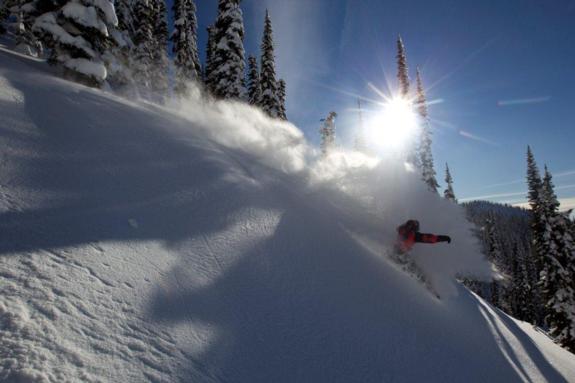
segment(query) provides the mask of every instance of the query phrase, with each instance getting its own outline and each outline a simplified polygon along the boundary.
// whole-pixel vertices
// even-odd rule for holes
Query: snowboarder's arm
[[[452,239],[448,236],[423,233],[416,233],[415,236],[415,242],[433,244],[439,242],[446,242],[450,243]]]
[[[435,234],[421,233],[417,232],[415,235],[415,242],[422,243],[434,243],[438,242],[438,238]]]

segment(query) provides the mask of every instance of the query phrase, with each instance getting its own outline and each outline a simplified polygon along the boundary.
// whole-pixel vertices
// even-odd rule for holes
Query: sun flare
[[[410,142],[416,131],[417,127],[417,115],[410,100],[399,97],[395,97],[386,101],[381,110],[375,114],[369,121],[367,125],[367,133],[369,140],[377,147],[400,149]]]

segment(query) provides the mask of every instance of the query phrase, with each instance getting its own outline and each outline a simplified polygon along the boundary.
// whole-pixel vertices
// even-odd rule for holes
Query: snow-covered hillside
[[[273,122],[244,105],[191,100],[166,108],[134,103],[58,79],[47,72],[45,65],[4,50],[0,51],[0,382],[453,382],[575,381],[575,356],[556,346],[545,334],[490,307],[455,281],[455,276],[466,273],[489,274],[460,208],[427,192],[414,175],[395,162],[380,162],[349,153],[318,162],[298,129],[284,122]],[[413,256],[441,297],[441,301],[388,259],[396,225],[414,216],[420,219],[423,230],[450,233],[453,243],[415,249]]]

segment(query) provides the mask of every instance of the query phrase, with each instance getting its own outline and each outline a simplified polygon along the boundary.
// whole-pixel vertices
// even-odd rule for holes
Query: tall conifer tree
[[[248,61],[248,78],[247,82],[248,90],[248,102],[252,105],[259,105],[261,101],[261,95],[260,78],[257,60],[255,56],[249,56]]]
[[[155,46],[154,41],[155,41],[154,26],[153,22],[154,18],[154,9],[152,0],[136,0],[134,7],[134,14],[136,21],[134,35],[134,56],[133,77],[141,96],[145,98],[150,98],[150,94],[152,89],[153,66],[154,62],[153,58]]]
[[[266,12],[263,37],[261,47],[261,67],[260,78],[262,95],[261,100],[261,107],[270,117],[279,117],[280,111],[280,103],[278,95],[278,84],[276,79],[273,34],[271,21],[268,10]]]
[[[239,99],[243,97],[245,93],[244,79],[245,57],[243,42],[244,36],[243,14],[240,8],[240,0],[219,0],[218,9],[218,16],[214,28],[213,40],[211,60],[208,80],[213,95],[220,98],[229,99]]]
[[[153,17],[152,22],[154,27],[153,32],[154,37],[152,55],[153,68],[154,72],[152,78],[152,87],[155,94],[155,100],[163,102],[167,94],[169,86],[168,77],[169,65],[169,61],[167,53],[169,35],[167,21],[167,13],[165,0],[151,0],[153,5]]]
[[[284,80],[280,79],[278,83],[278,92],[279,110],[278,117],[283,120],[287,120],[286,107],[286,84]]]
[[[174,54],[174,63],[176,71],[174,90],[176,94],[185,95],[188,90],[188,82],[200,80],[201,69],[197,45],[197,29],[196,6],[193,0],[175,0],[172,7],[174,14],[174,29],[170,39],[173,43],[172,50]]]
[[[542,180],[533,154],[529,145],[527,151],[527,173],[528,195],[528,200],[531,210],[531,232],[532,236],[531,251],[530,257],[533,262],[533,268],[532,272],[535,280],[532,291],[533,293],[532,300],[535,306],[535,311],[536,323],[542,325],[545,315],[545,307],[541,290],[540,276],[544,263],[544,258],[546,251],[542,240],[545,228],[541,218],[541,213],[542,207],[540,195],[542,187]]]
[[[555,194],[551,174],[545,166],[545,174],[539,196],[540,202],[540,216],[544,229],[540,248],[545,251],[543,255],[543,268],[541,272],[541,279],[542,291],[546,304],[546,313],[545,322],[549,327],[551,335],[564,347],[575,353],[575,285],[574,281],[575,273],[575,244],[570,232],[568,218],[558,211],[559,203]]]
[[[528,194],[528,201],[531,208],[532,218],[533,248],[537,255],[536,266],[537,275],[541,271],[542,267],[541,253],[544,251],[540,248],[542,235],[544,228],[540,218],[541,203],[540,195],[542,186],[542,180],[530,146],[527,147],[527,172]]]
[[[446,170],[445,181],[447,186],[444,192],[444,197],[447,199],[457,203],[457,200],[454,193],[453,186],[453,180],[447,163],[446,165]]]
[[[419,68],[417,68],[417,87],[416,108],[420,118],[421,124],[416,151],[418,158],[419,156],[417,163],[421,169],[422,174],[422,178],[430,190],[436,193],[439,186],[436,177],[436,173],[434,167],[434,163],[432,149],[431,127],[430,126],[425,91],[423,85]]]
[[[212,25],[207,27],[208,39],[207,37],[206,55],[206,59],[204,67],[204,74],[203,74],[205,86],[209,93],[213,94],[213,80],[212,75],[214,63],[215,41],[215,26]]]
[[[410,83],[409,79],[407,61],[404,43],[401,37],[402,36],[398,36],[397,45],[397,59],[398,69],[397,78],[398,76],[400,94],[402,97],[407,98],[409,94]]]

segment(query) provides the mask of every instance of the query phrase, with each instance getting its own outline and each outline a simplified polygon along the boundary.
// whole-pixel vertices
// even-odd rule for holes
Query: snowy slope
[[[333,160],[339,164],[316,163],[299,130],[288,124],[274,123],[241,105],[184,103],[178,113],[149,105],[136,104],[52,77],[41,64],[2,50],[0,66],[0,382],[318,382],[575,381],[575,357],[555,345],[542,333],[497,311],[453,281],[453,275],[468,268],[480,272],[485,266],[471,249],[471,238],[457,231],[464,213],[433,196],[421,196],[421,205],[409,197],[415,187],[394,166],[380,170],[384,181],[365,184],[347,174],[348,157]],[[444,298],[440,301],[386,258],[396,222],[420,213],[424,224],[448,231],[460,240],[451,247],[420,248],[413,254]],[[407,197],[380,204],[372,196],[384,184],[389,195]],[[377,214],[365,209],[365,205],[377,207]]]

